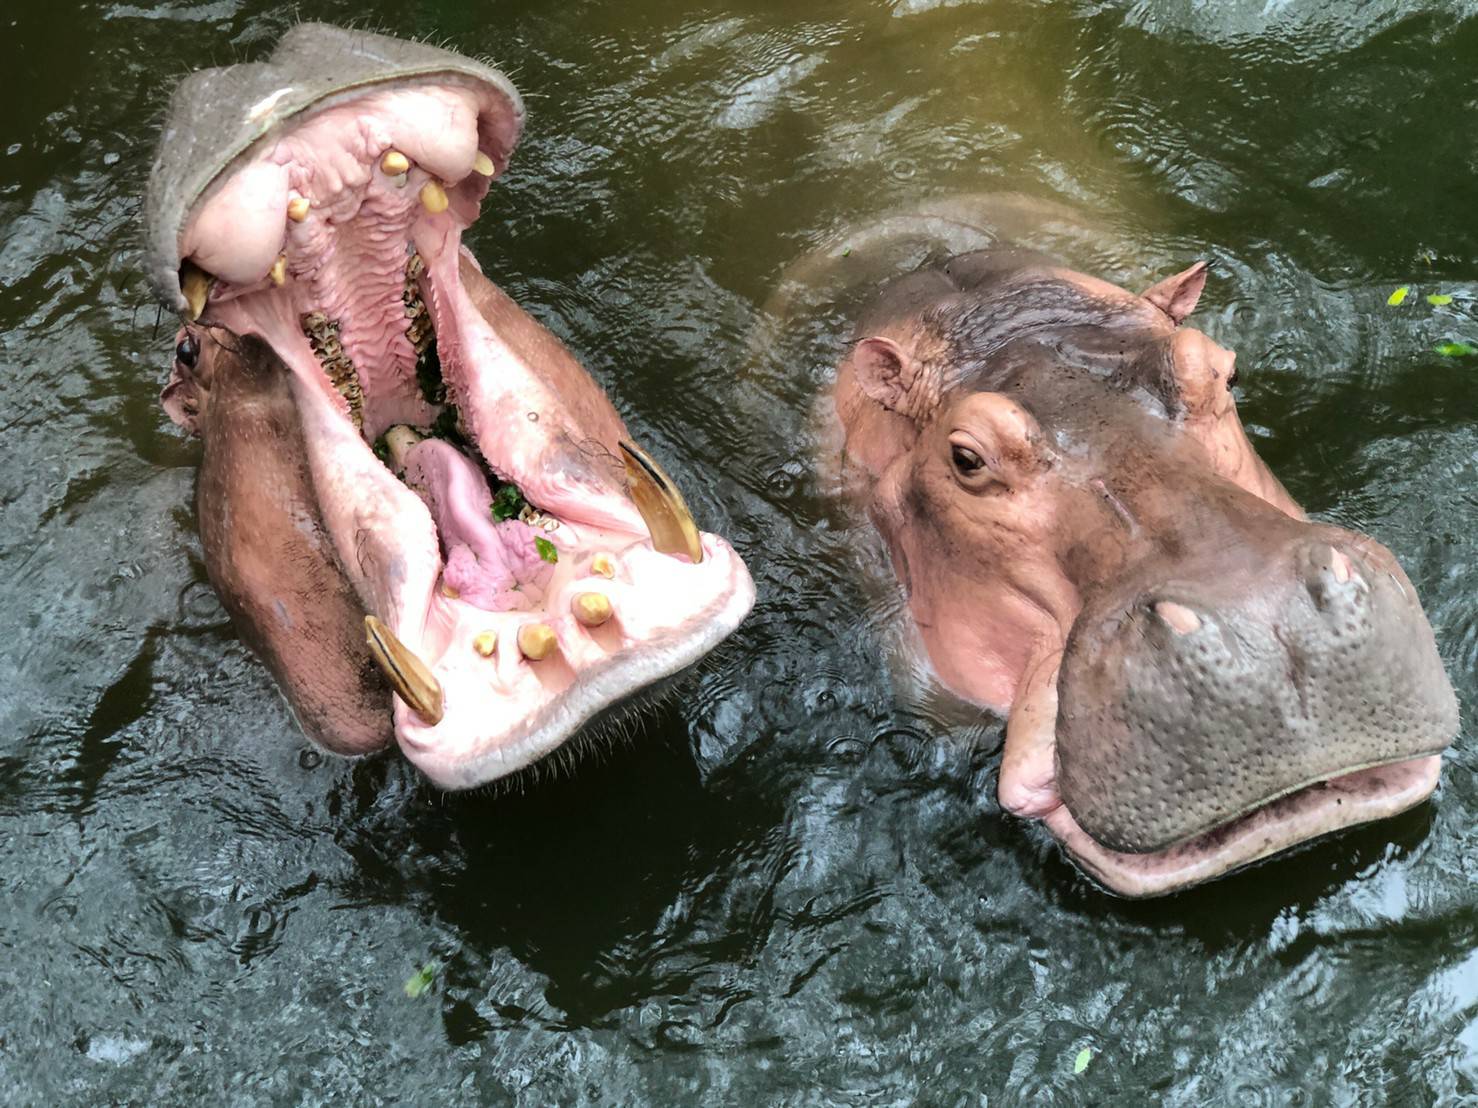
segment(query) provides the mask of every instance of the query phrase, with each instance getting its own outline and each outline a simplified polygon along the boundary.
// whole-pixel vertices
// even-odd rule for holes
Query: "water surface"
[[[1440,357],[1434,344],[1478,337],[1478,9],[1473,3],[823,0],[807,4],[334,2],[60,3],[9,5],[0,45],[12,92],[0,109],[0,521],[0,894],[0,1100],[15,1103],[557,1103],[1452,1104],[1478,1103],[1478,808],[1471,723],[1450,752],[1435,803],[1196,892],[1146,905],[1113,900],[1076,875],[1040,830],[1001,816],[994,799],[1000,727],[931,690],[904,649],[875,538],[828,496],[816,409],[851,307],[878,262],[856,230],[939,198],[1008,193],[1068,207],[1082,224],[1058,243],[1070,262],[1137,286],[1208,256],[1218,263],[1198,323],[1239,355],[1241,409],[1259,450],[1314,515],[1371,531],[1399,555],[1423,596],[1469,722],[1478,698],[1478,358]],[[489,273],[567,342],[609,389],[637,436],[678,476],[702,524],[735,540],[760,585],[756,613],[720,653],[603,755],[496,795],[438,795],[394,757],[352,765],[310,751],[206,584],[191,506],[198,446],[180,438],[156,404],[172,347],[139,274],[139,193],[167,90],[190,67],[261,57],[294,17],[352,22],[435,39],[503,63],[529,100],[528,136],[471,238]],[[406,981],[432,962],[430,988],[408,997]]]

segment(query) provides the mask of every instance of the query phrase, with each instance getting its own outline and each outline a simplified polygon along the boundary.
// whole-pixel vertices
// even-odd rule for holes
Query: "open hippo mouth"
[[[1201,262],[1137,295],[1028,251],[1004,247],[934,262],[888,284],[865,315],[837,377],[837,407],[871,516],[889,543],[920,637],[940,680],[962,696],[1008,714],[998,793],[1004,810],[1043,822],[1082,869],[1123,896],[1154,896],[1219,876],[1313,838],[1408,809],[1433,792],[1443,751],[1458,731],[1458,705],[1414,589],[1391,553],[1369,536],[1310,521],[1251,448],[1236,412],[1234,354],[1184,323],[1205,287],[1207,266]]]
[[[229,610],[276,675],[307,732],[328,747],[356,753],[388,742],[391,695],[379,679],[330,681],[345,635],[303,629],[349,617],[322,612],[340,591],[356,602],[359,659],[372,659],[393,692],[393,734],[408,757],[443,788],[469,787],[514,771],[550,752],[604,708],[696,661],[736,627],[753,603],[752,580],[725,540],[697,530],[674,484],[630,438],[611,403],[562,345],[488,281],[460,244],[494,178],[505,170],[522,126],[523,103],[498,71],[437,48],[307,23],[289,31],[267,63],[197,72],[176,90],[149,188],[149,275],[168,305],[186,317],[164,403],[171,417],[206,441],[198,496],[208,568]],[[258,416],[270,393],[297,422],[279,437],[241,431],[250,417],[270,430],[283,420]],[[292,587],[303,561],[315,560],[309,586]],[[271,512],[250,515],[266,497]]]

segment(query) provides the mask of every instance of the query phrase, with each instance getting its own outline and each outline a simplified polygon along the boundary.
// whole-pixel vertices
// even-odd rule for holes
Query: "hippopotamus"
[[[1043,823],[1078,867],[1112,892],[1133,897],[1158,895],[1202,882],[1342,828],[1392,815],[1424,801],[1438,782],[1441,753],[1458,731],[1458,707],[1415,590],[1392,553],[1368,535],[1309,519],[1254,451],[1237,415],[1235,355],[1186,322],[1204,289],[1209,267],[1201,261],[1136,295],[1031,251],[1004,245],[934,261],[886,283],[863,313],[839,366],[834,393],[848,481],[886,543],[922,649],[940,683],[952,693],[1007,717],[997,796],[1004,811]]]
[[[559,747],[606,710],[689,666],[734,630],[753,604],[754,587],[742,560],[722,537],[699,531],[675,482],[631,437],[610,400],[570,352],[486,277],[461,243],[493,181],[506,171],[525,119],[520,94],[500,71],[440,48],[311,23],[289,30],[266,62],[198,71],[174,91],[147,189],[147,274],[164,305],[182,318],[163,404],[171,419],[203,441],[196,499],[206,569],[227,611],[272,673],[307,737],[338,754],[366,754],[395,744],[438,787],[472,788],[521,769]]]

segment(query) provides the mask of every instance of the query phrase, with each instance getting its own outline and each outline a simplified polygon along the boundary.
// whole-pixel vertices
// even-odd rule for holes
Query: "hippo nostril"
[[[1330,559],[1335,579],[1342,584],[1348,582],[1353,574],[1353,568],[1349,558],[1337,549],[1330,546]]]
[[[1201,626],[1201,621],[1195,612],[1185,606],[1172,601],[1163,600],[1155,603],[1153,609],[1156,615],[1176,632],[1183,635],[1192,633]]]
[[[1352,558],[1332,545],[1314,547],[1310,553],[1310,565],[1307,581],[1308,591],[1315,604],[1321,611],[1330,612],[1336,609],[1343,611],[1351,603],[1359,604],[1369,590]]]

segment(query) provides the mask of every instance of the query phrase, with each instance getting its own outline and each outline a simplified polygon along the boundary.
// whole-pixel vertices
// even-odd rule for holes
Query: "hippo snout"
[[[1216,830],[1289,794],[1350,773],[1433,754],[1448,746],[1459,725],[1456,698],[1439,661],[1434,636],[1409,582],[1391,553],[1364,536],[1303,524],[1298,537],[1271,555],[1239,559],[1217,551],[1193,574],[1185,563],[1140,571],[1085,603],[1068,639],[1058,682],[1057,779],[1064,802],[1085,831],[1108,849],[1134,854],[1159,851]]]

